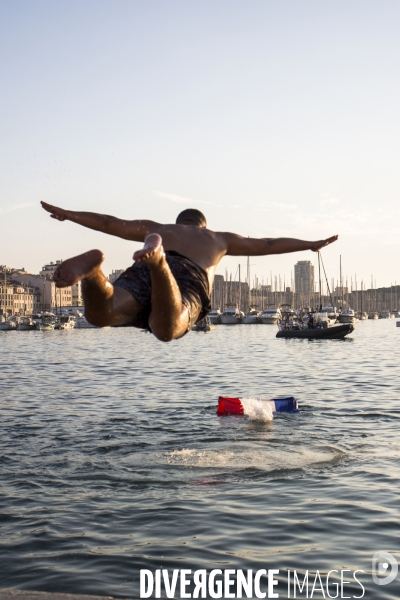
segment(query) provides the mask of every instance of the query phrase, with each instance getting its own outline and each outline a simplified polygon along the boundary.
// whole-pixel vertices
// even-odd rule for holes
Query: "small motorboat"
[[[59,329],[70,330],[74,328],[76,324],[76,322],[74,318],[70,315],[60,315],[60,316],[56,318],[55,325],[55,329]]]
[[[281,311],[279,307],[270,307],[265,309],[262,313],[260,317],[261,323],[266,324],[277,324],[282,317],[282,315]]]
[[[195,324],[192,328],[193,331],[211,331],[211,330],[215,329],[215,327],[212,323],[209,317],[206,316]]]
[[[34,330],[35,328],[35,324],[31,316],[26,316],[22,317],[18,325],[18,330]]]
[[[45,331],[53,331],[55,328],[55,324],[50,322],[43,322],[41,323],[37,323],[35,327],[36,330]]]

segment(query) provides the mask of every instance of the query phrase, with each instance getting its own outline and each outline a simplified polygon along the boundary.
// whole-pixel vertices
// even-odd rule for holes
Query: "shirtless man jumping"
[[[337,235],[324,240],[312,242],[289,238],[268,238],[254,239],[227,232],[214,232],[208,229],[204,215],[196,209],[187,209],[179,214],[175,224],[162,224],[148,220],[122,220],[111,216],[94,213],[70,211],[41,202],[42,206],[52,217],[60,221],[69,220],[80,225],[128,240],[144,243],[144,247],[133,254],[134,262],[112,285],[103,273],[101,267],[104,257],[100,250],[93,250],[62,262],[55,272],[53,278],[57,287],[67,287],[81,280],[87,321],[97,326],[128,325],[148,329],[161,341],[169,341],[182,337],[202,318],[211,310],[210,295],[216,266],[225,255],[238,256],[252,256],[287,253],[305,250],[317,251],[338,239]]]

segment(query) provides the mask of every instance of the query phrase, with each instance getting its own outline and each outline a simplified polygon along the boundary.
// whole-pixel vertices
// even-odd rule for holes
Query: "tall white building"
[[[314,265],[309,261],[298,261],[294,267],[295,285],[295,292],[298,294],[302,294],[307,296],[314,294]]]

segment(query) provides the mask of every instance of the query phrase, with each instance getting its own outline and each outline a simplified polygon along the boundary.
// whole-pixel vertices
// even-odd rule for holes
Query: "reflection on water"
[[[0,333],[3,362],[1,373],[1,494],[0,539],[2,559],[0,587],[138,597],[139,568],[185,568],[280,569],[280,597],[285,597],[284,570],[364,569],[365,598],[393,599],[400,597],[398,581],[375,590],[370,576],[372,555],[380,549],[396,554],[399,548],[399,457],[399,331],[392,320],[361,322],[350,340],[276,340],[274,326],[218,327],[208,334],[194,333],[165,346],[149,335],[132,329]],[[249,416],[216,417],[218,395],[247,398],[296,396],[301,413],[270,415],[250,411]],[[360,587],[349,587],[349,594],[360,595]]]

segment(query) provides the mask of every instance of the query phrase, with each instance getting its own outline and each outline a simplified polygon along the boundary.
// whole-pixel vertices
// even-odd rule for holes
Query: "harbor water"
[[[276,340],[277,327],[264,325],[218,326],[209,333],[191,332],[182,340],[162,345],[151,334],[130,328],[96,330],[1,332],[0,523],[0,588],[108,595],[139,598],[139,570],[208,569],[277,569],[279,598],[288,598],[287,573],[296,569],[298,576],[318,571],[325,586],[327,572],[334,570],[332,581],[340,581],[340,571],[345,570],[344,597],[361,597],[362,589],[352,576],[356,569],[367,599],[393,600],[400,598],[400,575],[390,584],[378,586],[372,579],[372,557],[381,550],[400,560],[400,407],[400,332],[393,319],[361,322],[346,340]],[[301,412],[262,418],[256,410],[253,417],[216,416],[218,395],[250,398],[296,396]],[[326,591],[314,591],[314,598],[329,597]]]

